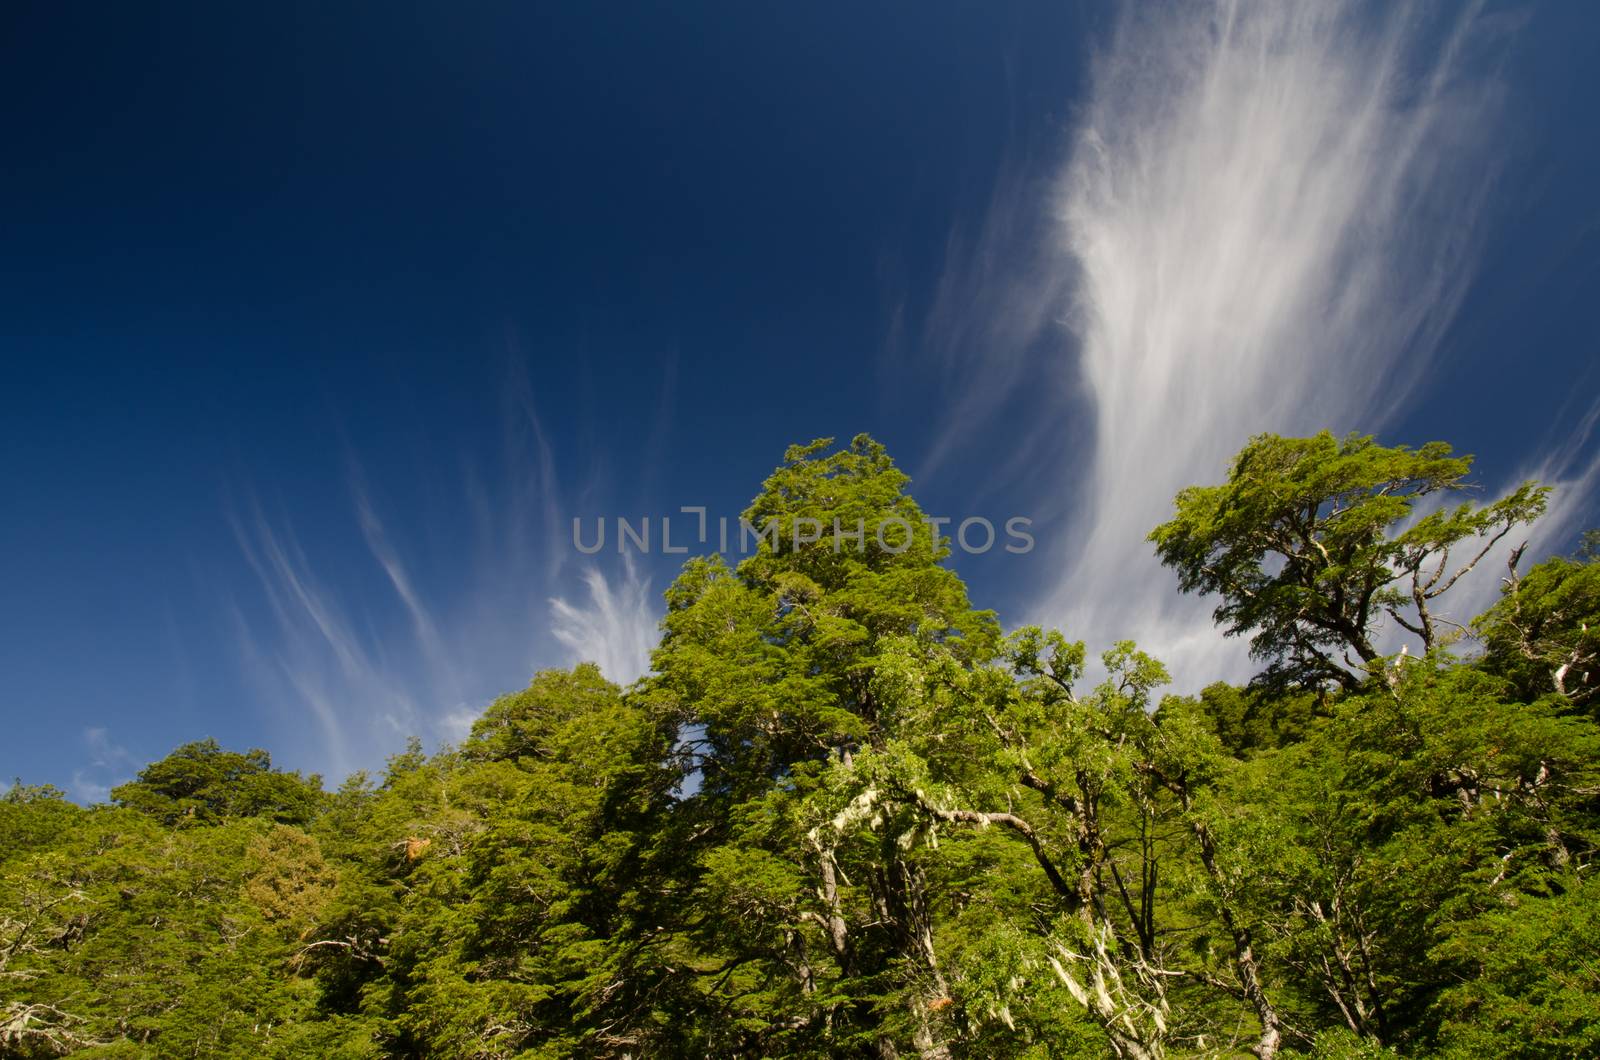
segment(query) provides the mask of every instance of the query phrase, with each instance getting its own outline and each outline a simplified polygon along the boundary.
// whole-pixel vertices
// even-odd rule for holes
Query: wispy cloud
[[[253,575],[252,584],[227,605],[241,659],[279,725],[308,739],[280,738],[294,764],[334,774],[375,766],[412,734],[434,743],[460,741],[481,709],[495,696],[521,686],[539,668],[584,660],[597,661],[612,679],[627,682],[643,673],[656,638],[657,604],[645,579],[621,555],[594,559],[619,564],[567,571],[570,529],[557,476],[557,447],[544,426],[528,376],[513,354],[503,382],[501,451],[491,459],[466,461],[458,478],[422,484],[405,508],[387,497],[352,449],[344,455],[349,522],[323,517],[312,548],[304,545],[288,513],[271,508],[251,491],[229,513],[238,547]]]
[[[1193,681],[1247,675],[1245,644],[1225,641],[1210,627],[1211,602],[1182,597],[1144,539],[1183,485],[1218,480],[1230,456],[1255,432],[1303,433],[1322,428],[1382,430],[1439,360],[1441,342],[1472,279],[1494,172],[1491,137],[1500,88],[1482,69],[1460,76],[1483,28],[1469,9],[1438,25],[1408,6],[1218,3],[1126,8],[1093,67],[1068,154],[1051,193],[1030,198],[1038,222],[1031,237],[1010,206],[995,213],[976,266],[950,270],[962,291],[940,291],[939,306],[965,305],[990,322],[936,312],[931,325],[958,339],[977,368],[999,364],[992,374],[977,371],[944,443],[1019,388],[1054,387],[1058,422],[1081,408],[1093,430],[1064,425],[1093,446],[1087,473],[1067,459],[1039,506],[1059,514],[1058,576],[1039,593],[1030,617],[1100,641],[1133,636]]]
[[[258,499],[252,496],[245,511],[230,513],[237,544],[255,575],[267,609],[265,625],[251,620],[241,606],[232,607],[240,655],[269,700],[286,707],[296,703],[309,712],[316,727],[319,760],[326,768],[341,774],[352,768],[351,740],[387,745],[394,739],[390,731],[413,732],[419,717],[415,701],[404,687],[389,677],[373,646],[346,612],[338,593],[325,586],[304,554],[292,526],[286,520],[276,523],[266,516]]]
[[[550,599],[554,636],[567,650],[569,663],[594,661],[608,679],[626,685],[649,671],[649,656],[658,638],[658,612],[648,578],[640,577],[630,556],[625,555],[624,570],[614,585],[598,567],[589,567],[582,573],[588,601],[573,603],[559,596]]]
[[[896,340],[889,345],[899,371],[935,369],[952,403],[931,446],[918,465],[918,477],[933,475],[962,445],[971,443],[1019,387],[1040,385],[1065,390],[1074,373],[1059,357],[1062,319],[1070,292],[1071,263],[1054,242],[1037,238],[1042,207],[1050,200],[1050,181],[1040,177],[1034,160],[1025,153],[1002,162],[983,222],[973,230],[959,224],[947,235],[944,268],[935,288],[918,347],[923,363],[907,364]],[[1038,437],[1020,437],[1015,421],[1007,433],[1013,464],[995,470],[1006,473],[1025,461]]]
[[[1171,497],[1185,484],[1217,480],[1230,455],[1255,432],[1301,433],[1323,427],[1376,429],[1390,418],[1428,367],[1471,279],[1487,171],[1473,134],[1493,116],[1494,88],[1462,84],[1454,65],[1473,22],[1466,15],[1428,49],[1410,11],[1337,4],[1221,4],[1129,13],[1095,66],[1088,103],[1063,180],[1057,219],[1063,248],[1078,268],[1075,316],[1082,342],[1080,368],[1094,399],[1095,445],[1092,474],[1077,502],[1087,515],[1073,544],[1076,556],[1042,610],[1069,627],[1136,637],[1195,678],[1243,675],[1244,645],[1222,645],[1208,627],[1209,602],[1177,597],[1172,576],[1158,567],[1143,536],[1169,513]]]
[[[1506,565],[1513,548],[1526,545],[1522,571],[1542,557],[1554,554],[1570,554],[1595,513],[1595,498],[1600,495],[1600,450],[1593,445],[1600,430],[1600,402],[1593,405],[1575,429],[1558,442],[1542,447],[1542,455],[1527,462],[1507,480],[1510,487],[1531,479],[1551,487],[1546,514],[1534,525],[1508,535],[1444,600],[1443,617],[1461,625],[1487,609],[1498,597],[1508,570]]]
[[[88,760],[72,773],[69,794],[82,805],[103,802],[109,798],[111,788],[132,778],[136,768],[132,754],[111,738],[109,730],[103,727],[91,727],[83,730],[82,737]]]

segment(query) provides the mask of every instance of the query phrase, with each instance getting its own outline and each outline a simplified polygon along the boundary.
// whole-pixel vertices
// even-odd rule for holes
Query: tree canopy
[[[0,799],[0,1057],[874,1057],[1568,1057],[1600,1054],[1595,858],[1600,842],[1600,742],[1594,686],[1597,580],[1592,550],[1522,568],[1516,548],[1499,602],[1462,629],[1438,601],[1493,543],[1540,514],[1545,491],[1533,482],[1488,505],[1458,500],[1470,463],[1438,442],[1415,450],[1328,436],[1252,439],[1219,486],[1186,489],[1152,541],[1185,590],[1219,594],[1218,623],[1252,639],[1265,679],[1177,695],[1184,680],[1130,641],[1094,644],[1044,627],[1004,631],[996,615],[977,609],[884,448],[868,437],[792,447],[744,512],[752,526],[781,525],[735,568],[716,555],[690,558],[670,588],[650,675],[621,690],[590,664],[545,672],[488,705],[459,747],[407,747],[378,776],[351,776],[336,789],[207,740],[182,746],[92,807],[19,783]],[[905,533],[840,547],[833,534],[891,518]],[[1414,637],[1418,653],[1400,661],[1381,652],[1381,622]]]
[[[1530,482],[1487,506],[1451,499],[1469,491],[1470,457],[1453,455],[1449,444],[1434,441],[1417,449],[1379,446],[1370,436],[1351,435],[1341,440],[1324,431],[1308,439],[1258,435],[1234,458],[1225,485],[1189,487],[1177,495],[1175,517],[1150,533],[1162,562],[1178,571],[1182,590],[1220,595],[1214,619],[1231,635],[1252,634],[1252,653],[1270,665],[1266,676],[1313,682],[1333,680],[1352,690],[1380,657],[1375,626],[1385,616],[1417,637],[1424,655],[1441,639],[1435,601],[1455,586],[1509,531],[1538,517],[1544,510],[1546,489]]]

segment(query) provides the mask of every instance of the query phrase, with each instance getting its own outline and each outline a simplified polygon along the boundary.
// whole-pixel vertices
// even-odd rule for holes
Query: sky
[[[578,551],[571,522],[671,517],[674,535],[740,513],[791,443],[869,432],[887,445],[930,514],[1031,521],[1032,551],[953,555],[977,605],[1104,645],[1129,636],[1170,664],[1183,688],[1250,675],[1243,645],[1215,634],[1207,601],[1182,597],[1143,539],[1184,484],[1219,480],[1229,457],[1254,432],[1370,431],[1389,444],[1447,440],[1471,454],[1485,499],[1531,476],[1557,485],[1550,516],[1528,533],[1531,557],[1565,551],[1599,519],[1600,295],[1600,12],[1581,4],[1016,3],[525,5],[5,5],[0,10],[0,270],[0,777],[55,784],[90,802],[178,744],[208,736],[337,781],[421,738],[430,748],[460,738],[482,707],[544,668],[591,658],[622,683],[645,672],[665,589],[683,555]],[[1466,618],[1496,593],[1492,562],[1449,603]]]

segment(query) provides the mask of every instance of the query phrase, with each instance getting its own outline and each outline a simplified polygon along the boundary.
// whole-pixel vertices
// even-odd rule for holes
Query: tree
[[[1547,488],[1528,482],[1492,505],[1442,503],[1469,490],[1470,456],[1454,456],[1448,444],[1434,441],[1418,449],[1379,446],[1368,436],[1352,434],[1341,440],[1324,431],[1308,439],[1259,434],[1234,458],[1225,485],[1186,488],[1175,499],[1175,516],[1149,534],[1163,563],[1179,572],[1182,591],[1220,594],[1214,617],[1229,635],[1252,634],[1252,655],[1269,663],[1267,679],[1358,688],[1380,658],[1376,637],[1378,623],[1385,615],[1417,637],[1425,654],[1441,641],[1435,604],[1515,526],[1534,520],[1544,509]]]
[[[1556,716],[1547,705],[1508,701],[1503,683],[1470,666],[1429,661],[1405,667],[1396,682],[1345,698],[1305,741],[1256,756],[1226,777],[1213,796],[1235,821],[1231,872],[1237,906],[1258,928],[1264,972],[1277,981],[1286,1024],[1325,1028],[1342,1025],[1363,1039],[1430,1056],[1444,1033],[1477,1044],[1459,1055],[1585,1055],[1580,984],[1593,975],[1582,967],[1582,919],[1562,896],[1587,887],[1600,837],[1594,792],[1600,775],[1600,736],[1586,719]],[[1555,999],[1562,1024],[1548,1024],[1541,1033],[1570,1036],[1527,1052],[1521,1043],[1545,999]],[[1472,1012],[1523,1012],[1523,1031],[1510,1021],[1469,1027]],[[1566,963],[1541,968],[1539,954],[1518,947],[1545,944]],[[1560,926],[1545,922],[1552,913],[1568,917]]]
[[[1483,666],[1510,679],[1525,697],[1532,699],[1553,691],[1578,708],[1594,710],[1600,688],[1600,562],[1600,532],[1590,532],[1578,558],[1551,557],[1520,576],[1517,569],[1523,550],[1517,549],[1510,558],[1500,601],[1473,622],[1473,629],[1485,644]]]
[[[863,434],[834,452],[830,438],[791,448],[743,515],[747,523],[768,532],[752,555],[731,571],[718,559],[690,561],[667,594],[668,612],[646,695],[678,728],[697,789],[678,809],[688,881],[704,905],[678,914],[680,945],[696,955],[685,963],[702,1003],[730,1013],[697,1044],[698,1051],[863,1051],[884,1057],[908,1046],[927,1057],[945,1056],[947,987],[928,931],[931,887],[926,859],[880,832],[834,843],[815,829],[814,803],[839,783],[829,775],[887,750],[907,723],[884,699],[875,680],[886,650],[904,637],[942,645],[962,661],[988,658],[1000,642],[993,615],[972,609],[960,578],[941,564],[949,549],[905,490],[907,479],[879,444]],[[733,877],[747,870],[752,885],[733,886]],[[764,924],[751,924],[750,910],[762,909]]]
[[[582,664],[569,671],[543,670],[522,690],[490,704],[460,748],[425,757],[417,747],[393,758],[384,784],[369,796],[341,792],[340,822],[323,846],[337,848],[345,862],[336,889],[298,941],[295,969],[317,977],[328,1009],[364,1018],[391,1054],[486,1058],[521,1056],[620,1056],[656,1047],[647,1013],[651,970],[633,967],[633,950],[649,928],[634,921],[656,881],[639,859],[672,786],[661,733],[638,705],[627,703],[593,664]]]
[[[160,761],[146,766],[134,780],[111,790],[112,802],[172,824],[181,820],[210,824],[229,818],[262,816],[287,824],[306,824],[320,811],[324,798],[320,777],[302,778],[299,773],[274,770],[267,751],[256,749],[241,753],[226,751],[210,738],[181,746]]]
[[[1592,555],[1513,571],[1500,602],[1474,624],[1487,650],[1467,661],[1438,650],[1362,683],[1380,620],[1393,619],[1434,647],[1445,619],[1430,607],[1493,538],[1538,510],[1543,493],[1531,485],[1497,506],[1430,509],[1460,485],[1465,459],[1320,438],[1255,440],[1226,486],[1186,492],[1161,544],[1223,592],[1236,629],[1265,639],[1275,671],[1321,687],[1217,685],[1157,700],[1167,669],[1126,641],[1100,656],[1105,680],[1084,689],[1085,644],[1032,626],[1003,637],[993,615],[976,610],[886,452],[870,439],[792,447],[745,514],[768,533],[737,569],[712,556],[688,560],[671,589],[653,676],[622,692],[591,665],[536,673],[527,688],[491,702],[464,743],[429,754],[415,739],[373,780],[358,772],[335,791],[209,741],[185,745],[115,792],[119,805],[75,806],[53,788],[16,785],[0,799],[0,1057],[518,1058],[680,1056],[1161,1060],[1166,1057],[1592,1056],[1600,1045],[1595,952],[1600,755],[1590,674],[1597,597]],[[893,519],[902,529],[880,546],[875,524]]]
[[[1439,1020],[1438,1039],[1442,1054],[1455,1057],[1539,1058],[1600,1055],[1600,963],[1595,960],[1595,940],[1600,937],[1600,879],[1591,876],[1551,894],[1524,897],[1514,904],[1504,903],[1453,929],[1432,953],[1458,972],[1453,982],[1441,992],[1430,1013]]]
[[[46,813],[58,826],[48,842],[18,851],[0,850],[0,1057],[283,1055],[281,1025],[316,1025],[315,989],[287,972],[293,941],[286,930],[296,916],[313,912],[317,895],[293,882],[315,845],[299,830],[242,817],[203,827],[176,827],[127,809],[101,806],[59,814],[52,800],[36,800],[18,808]],[[310,1048],[300,1056],[331,1055],[332,1049]]]

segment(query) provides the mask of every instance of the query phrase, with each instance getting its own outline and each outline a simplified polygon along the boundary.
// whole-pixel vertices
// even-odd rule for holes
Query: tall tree
[[[859,1049],[886,1057],[907,1046],[928,1057],[945,1055],[937,1013],[946,989],[930,939],[928,880],[921,859],[891,842],[833,844],[814,831],[805,807],[833,763],[848,771],[864,753],[884,749],[898,734],[900,722],[877,694],[874,680],[885,645],[906,636],[948,645],[960,658],[983,659],[996,651],[999,633],[992,614],[972,610],[960,579],[941,564],[949,549],[904,490],[907,480],[877,442],[863,435],[832,453],[830,438],[791,448],[743,517],[764,532],[756,552],[731,571],[717,560],[691,562],[668,593],[669,609],[648,695],[681,726],[697,789],[681,811],[696,822],[688,849],[710,908],[684,924],[707,952],[702,985],[735,1015],[720,1048],[768,1048],[757,1043],[804,1038],[830,1049]],[[751,933],[753,909],[790,926],[782,930]]]
[[[1469,490],[1470,457],[1453,455],[1449,444],[1434,441],[1418,449],[1378,446],[1370,436],[1352,434],[1341,440],[1324,431],[1307,439],[1257,435],[1234,459],[1224,485],[1188,487],[1176,496],[1174,517],[1150,533],[1162,562],[1178,571],[1182,590],[1220,595],[1214,618],[1231,635],[1252,634],[1252,654],[1269,664],[1266,677],[1318,684],[1334,681],[1348,689],[1357,689],[1380,658],[1375,625],[1385,615],[1417,637],[1425,654],[1441,637],[1435,601],[1459,582],[1511,530],[1543,513],[1547,489],[1529,481],[1492,505],[1444,504]]]

